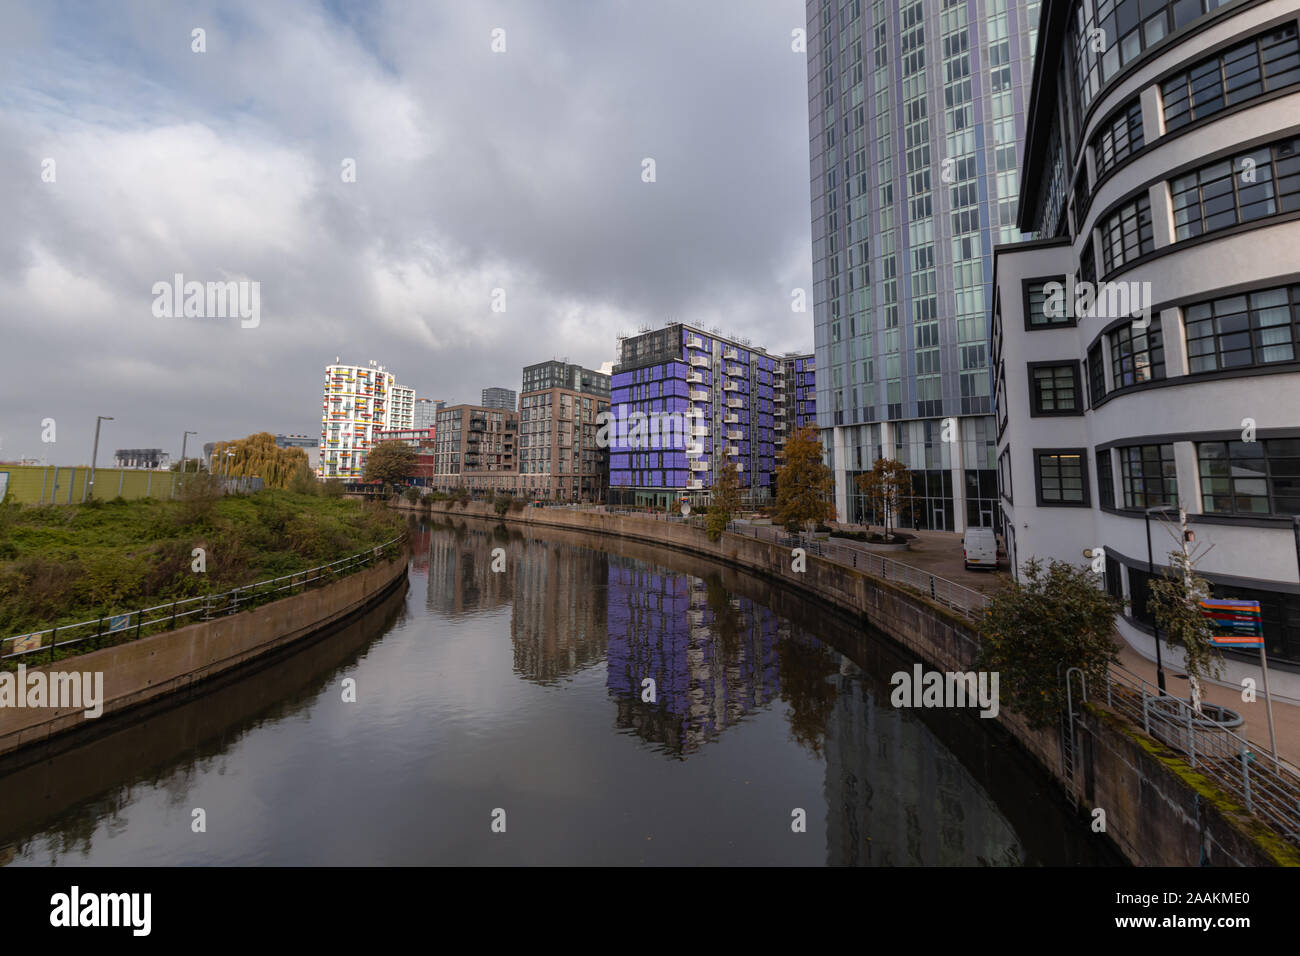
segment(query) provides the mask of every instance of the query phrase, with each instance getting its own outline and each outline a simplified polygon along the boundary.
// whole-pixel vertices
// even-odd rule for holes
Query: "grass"
[[[254,494],[169,501],[117,499],[83,505],[52,505],[34,508],[0,505],[0,637],[96,618],[103,615],[234,588],[337,560],[387,541],[400,533],[403,521],[388,509],[347,499],[269,489]],[[193,548],[205,549],[206,573],[197,573],[191,568]]]

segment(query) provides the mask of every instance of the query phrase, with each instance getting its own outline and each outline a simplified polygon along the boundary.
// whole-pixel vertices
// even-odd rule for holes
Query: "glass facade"
[[[900,435],[889,444],[917,448],[949,418],[961,418],[962,443],[973,420],[992,422],[987,296],[994,244],[1018,240],[1019,155],[1039,12],[1037,0],[808,0],[815,354],[818,371],[816,414],[841,498],[857,513],[853,477],[880,453],[880,422],[890,422]],[[991,450],[973,471],[991,471],[968,482],[962,472],[974,463],[953,461],[942,451],[949,476],[922,482],[942,505],[927,505],[917,517],[919,526],[955,529],[953,489],[996,487]],[[933,469],[917,455],[906,463],[919,474]]]

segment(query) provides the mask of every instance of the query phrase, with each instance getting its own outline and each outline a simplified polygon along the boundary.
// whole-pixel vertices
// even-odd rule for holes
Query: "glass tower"
[[[956,532],[972,525],[997,526],[995,445],[987,315],[995,244],[1016,241],[1019,156],[1039,16],[1039,0],[807,0],[810,141],[817,422],[836,481],[836,512],[841,521],[879,523],[853,482],[880,457],[902,460],[912,472],[913,495],[901,523]]]

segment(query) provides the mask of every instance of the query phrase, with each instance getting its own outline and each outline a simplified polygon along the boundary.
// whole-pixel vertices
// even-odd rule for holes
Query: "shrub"
[[[1115,636],[1115,616],[1123,608],[1120,602],[1096,586],[1096,575],[1087,567],[1079,568],[1054,559],[1045,570],[1037,558],[1023,564],[1023,582],[1015,583],[994,595],[979,627],[983,642],[976,667],[999,673],[1000,697],[1013,710],[1024,716],[1035,729],[1050,727],[1067,704],[1064,677],[1068,668],[1080,667],[1090,689],[1103,687],[1110,663],[1118,661],[1119,645]]]
[[[322,483],[321,488],[321,492],[325,497],[334,498],[338,498],[343,497],[346,491],[343,482],[337,479],[329,479]]]
[[[497,515],[504,515],[511,507],[513,503],[513,496],[509,494],[503,494],[495,497],[494,502],[494,509]]]

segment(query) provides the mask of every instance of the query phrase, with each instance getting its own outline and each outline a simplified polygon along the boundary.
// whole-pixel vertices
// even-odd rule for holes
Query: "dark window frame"
[[[1065,316],[1048,320],[1044,312],[1044,322],[1032,322],[1034,313],[1032,306],[1033,290],[1052,282],[1059,282],[1065,290],[1067,286],[1067,276],[1063,273],[1042,276],[1030,277],[1021,280],[1022,296],[1023,324],[1025,331],[1041,331],[1068,328],[1077,326],[1077,316],[1073,315],[1073,303],[1066,302]]]
[[[1107,394],[1104,363],[1106,350],[1105,338],[1104,334],[1089,347],[1086,358],[1086,362],[1088,369],[1088,400],[1090,408],[1096,408],[1106,398]]]
[[[1157,381],[1166,378],[1166,367],[1161,324],[1158,316],[1151,316],[1149,326],[1139,329],[1131,322],[1121,324],[1109,333],[1109,356],[1112,386],[1112,392],[1151,381]],[[1146,356],[1147,378],[1138,378],[1138,361],[1140,356]],[[1135,345],[1140,339],[1141,345]]]
[[[1115,486],[1111,452],[1110,449],[1094,450],[1094,461],[1097,477],[1099,507],[1103,509],[1115,509]]]
[[[1161,110],[1167,135],[1199,121],[1260,97],[1300,83],[1300,34],[1293,20],[1274,25],[1245,40],[1224,48],[1159,81],[1162,105]],[[1232,81],[1254,72],[1254,81],[1231,90]],[[1203,94],[1216,89],[1218,96],[1196,104],[1196,93]],[[1183,107],[1171,113],[1171,105]],[[1252,87],[1256,88],[1253,93],[1242,93]],[[1292,66],[1286,66],[1285,60],[1292,60]]]
[[[1029,408],[1031,417],[1077,417],[1085,414],[1086,406],[1079,360],[1028,362],[1026,375],[1029,391]],[[1072,407],[1067,409],[1044,409],[1042,402],[1043,394],[1039,387],[1038,371],[1048,369],[1058,370],[1069,368],[1074,399]]]
[[[1286,365],[1300,359],[1300,283],[1251,290],[1181,306],[1184,341],[1187,352],[1189,375],[1212,374],[1234,370]],[[1257,300],[1280,293],[1285,297],[1289,321],[1264,325],[1261,320],[1271,311],[1284,306],[1257,305]],[[1262,335],[1268,331],[1288,328],[1289,342],[1265,342]],[[1264,359],[1265,350],[1281,348],[1285,345],[1290,347],[1290,358]],[[1244,362],[1226,362],[1224,358],[1249,352],[1249,360]],[[1207,366],[1200,360],[1213,358],[1213,363]],[[1233,306],[1237,299],[1242,301],[1240,309]],[[1201,343],[1209,343],[1208,351]]]
[[[1292,136],[1224,157],[1169,178],[1168,185],[1174,219],[1174,245],[1235,227],[1264,222],[1275,217],[1300,213],[1300,136]]]
[[[1179,501],[1179,492],[1176,459],[1173,443],[1151,443],[1142,445],[1128,445],[1114,447],[1119,463],[1121,499],[1123,510],[1144,510],[1152,507],[1177,505]],[[1149,473],[1149,467],[1153,462],[1158,466],[1156,474]],[[1160,490],[1153,492],[1150,487],[1158,484]],[[1154,458],[1147,453],[1155,449]],[[1171,491],[1167,485],[1171,480],[1173,484]],[[1170,470],[1165,474],[1165,465]]]
[[[1102,254],[1102,270],[1105,275],[1109,275],[1155,251],[1153,223],[1149,192],[1143,190],[1109,212],[1098,226],[1101,232]]]
[[[1034,448],[1033,453],[1036,503],[1038,507],[1058,507],[1091,508],[1091,503],[1087,448]],[[1077,501],[1048,499],[1044,495],[1044,459],[1056,459],[1058,470],[1062,467],[1064,460],[1072,457],[1079,459],[1078,475],[1081,499]],[[1056,476],[1057,480],[1064,482],[1067,476],[1061,471]]]
[[[1198,489],[1203,513],[1217,516],[1270,517],[1288,517],[1300,514],[1300,439],[1266,438],[1255,442],[1246,442],[1226,440],[1195,442]],[[1263,482],[1263,494],[1237,491],[1238,482]],[[1264,470],[1244,475],[1233,473],[1246,461],[1262,463]],[[1237,507],[1241,499],[1263,500],[1266,510]],[[1207,492],[1207,482],[1227,482],[1227,492]],[[1233,455],[1234,449],[1241,449],[1258,445],[1259,456]],[[1207,502],[1224,496],[1232,503],[1230,508],[1207,506]],[[1292,443],[1294,454],[1269,454],[1271,446],[1280,451],[1282,443]],[[1224,474],[1207,474],[1207,465],[1216,461],[1224,464]],[[1292,490],[1291,494],[1279,494],[1278,483],[1290,481]],[[1222,447],[1223,457],[1207,457],[1205,451],[1213,447]],[[1292,510],[1281,510],[1277,503],[1279,499],[1290,499]]]

